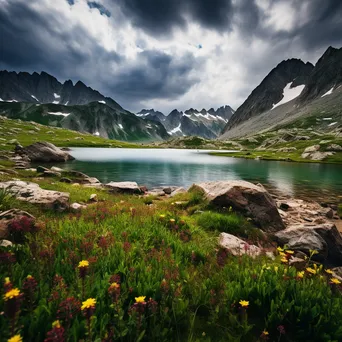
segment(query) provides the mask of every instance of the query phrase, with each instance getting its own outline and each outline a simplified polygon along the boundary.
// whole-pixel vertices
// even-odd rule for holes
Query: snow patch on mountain
[[[59,104],[59,101],[53,101],[53,104]]]
[[[101,101],[97,101],[99,102],[97,103],[106,104],[106,102],[102,100]]]
[[[57,99],[61,97],[61,96],[55,93],[54,94],[54,98]]]
[[[331,89],[321,96],[322,97],[324,97],[328,95],[332,94],[332,93],[334,89],[334,87],[331,88]]]
[[[292,82],[291,82],[287,84],[283,91],[283,96],[282,100],[275,104],[273,106],[271,110],[294,99],[300,95],[303,90],[305,86],[306,85],[300,85],[296,87],[291,88],[291,86]]]
[[[181,129],[181,122],[179,125],[170,131],[168,131],[168,134],[172,135],[177,133],[178,132],[183,133]]]
[[[123,129],[123,125],[122,124],[118,124],[118,126],[122,129]]]
[[[100,134],[97,130],[97,132],[93,133],[94,136],[100,136]]]
[[[38,98],[33,95],[30,96],[38,102],[40,101],[37,99]]]
[[[66,117],[71,114],[69,113],[55,112],[48,112],[48,114],[55,115],[61,115],[65,117]]]

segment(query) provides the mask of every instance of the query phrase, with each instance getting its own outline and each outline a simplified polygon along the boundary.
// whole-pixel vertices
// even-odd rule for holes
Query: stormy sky
[[[153,108],[167,113],[176,108],[183,110],[191,107],[201,109],[229,104],[236,109],[272,68],[284,59],[297,58],[315,63],[329,46],[342,47],[342,0],[94,0],[0,0],[0,69],[34,72],[46,71],[63,82],[68,79],[79,80],[117,101],[128,110],[137,111],[143,108]]]

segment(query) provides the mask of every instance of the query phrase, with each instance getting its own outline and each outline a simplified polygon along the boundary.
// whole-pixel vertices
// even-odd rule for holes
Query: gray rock
[[[179,187],[173,191],[172,192],[170,196],[172,197],[178,194],[182,193],[186,193],[187,191],[186,189],[182,187]]]
[[[89,201],[92,202],[98,202],[98,198],[97,194],[91,194],[89,198]]]
[[[314,146],[307,147],[304,151],[303,153],[310,153],[318,151],[320,149],[320,145],[312,145]]]
[[[342,151],[342,146],[341,146],[337,144],[333,144],[329,145],[326,149],[328,151],[333,151],[338,152]]]
[[[274,234],[275,239],[279,244],[284,245],[286,244],[288,248],[296,251],[300,251],[309,254],[311,250],[315,250],[319,253],[314,257],[318,260],[336,266],[342,265],[342,238],[335,225],[330,223],[326,224],[316,225],[305,224],[293,225],[282,231],[280,231]]]
[[[82,205],[78,203],[72,203],[70,206],[70,210],[75,211],[73,212],[78,212],[86,208],[86,205]]]
[[[275,232],[285,228],[285,226],[279,213],[275,201],[271,196],[264,188],[245,181],[215,181],[197,184],[194,184],[188,191],[197,190],[202,191],[209,202],[216,206],[229,208],[230,206],[235,210],[240,212],[246,216],[251,218],[263,231],[270,232]]]
[[[11,241],[7,240],[1,240],[0,243],[0,247],[2,247],[7,248],[12,246],[13,244]]]
[[[230,253],[234,255],[235,256],[245,255],[246,254],[254,258],[258,256],[262,253],[262,250],[258,247],[254,245],[251,245],[235,236],[227,233],[221,233],[219,236],[219,246],[222,248],[228,249]]]
[[[63,169],[58,167],[52,166],[50,170],[55,172],[59,172],[60,173],[66,171]]]
[[[74,160],[74,158],[66,152],[60,149],[54,145],[50,143],[46,142],[37,142],[33,144],[22,149],[22,153],[29,157],[32,162],[64,162],[70,160]]]
[[[59,172],[52,171],[50,170],[46,170],[48,171],[44,171],[43,174],[44,177],[61,177],[61,173]]]
[[[70,195],[69,193],[47,190],[41,189],[39,185],[35,183],[20,181],[10,181],[6,182],[0,182],[0,188],[6,189],[15,196],[18,200],[25,201],[29,202],[29,203],[42,205],[44,207],[58,211],[63,211],[69,207],[69,199]]]
[[[132,194],[136,193],[140,194],[141,193],[141,189],[140,188],[136,182],[131,182],[127,181],[129,182],[111,182],[105,185],[111,192],[118,193],[127,193]]]

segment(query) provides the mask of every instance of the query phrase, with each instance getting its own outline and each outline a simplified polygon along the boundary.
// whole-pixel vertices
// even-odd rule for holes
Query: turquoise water
[[[73,148],[70,153],[77,159],[66,164],[66,168],[80,171],[97,178],[102,182],[119,181],[135,181],[141,185],[145,185],[150,188],[166,185],[174,185],[188,187],[193,183],[214,180],[236,180],[240,179],[263,184],[269,189],[280,194],[305,198],[322,199],[329,199],[336,202],[342,195],[342,165],[337,165],[302,163],[295,163],[271,161],[260,161],[235,158],[213,156],[207,155],[208,151],[161,149],[121,149],[99,148]]]

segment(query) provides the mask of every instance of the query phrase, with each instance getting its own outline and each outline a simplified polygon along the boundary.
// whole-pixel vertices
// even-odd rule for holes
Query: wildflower
[[[306,271],[311,274],[313,274],[313,275],[317,273],[318,272],[314,269],[310,267],[306,268]]]
[[[108,291],[108,292],[112,297],[113,301],[117,303],[118,300],[120,295],[120,284],[116,282],[114,282],[109,286]]]
[[[339,280],[336,278],[331,278],[330,281],[331,285],[332,284],[338,285],[341,284],[340,280]]]
[[[241,300],[240,299],[239,304],[242,306],[240,307],[247,308],[248,308],[249,304],[249,301]]]
[[[13,288],[13,286],[11,282],[9,277],[6,277],[4,283],[4,288],[5,292],[7,292]]]
[[[79,262],[78,268],[84,268],[89,267],[89,262],[87,260],[83,260]]]
[[[157,312],[158,303],[151,298],[150,297],[147,303],[147,306],[150,312],[154,314]]]
[[[285,257],[283,257],[282,259],[281,257],[281,262],[285,264],[286,264],[290,261]]]
[[[297,274],[297,278],[302,279],[304,276],[304,271],[299,272]]]
[[[269,332],[265,330],[263,330],[260,336],[261,339],[264,340],[268,340],[268,338]]]
[[[165,214],[161,214],[160,216],[159,214],[159,218],[162,220],[165,219],[166,215]]]
[[[24,281],[23,286],[23,290],[25,299],[28,305],[30,310],[32,310],[35,299],[35,295],[38,284],[34,277],[30,275],[28,275]]]
[[[282,252],[279,252],[279,255],[282,257],[286,257],[286,253]]]
[[[325,271],[327,274],[331,274],[332,276],[333,272],[331,269],[326,269]]]
[[[277,274],[279,268],[276,266],[275,265],[274,269]]]
[[[21,336],[20,335],[16,335],[14,336],[9,339],[8,338],[8,342],[21,342],[23,341]]]
[[[70,324],[71,320],[75,318],[78,313],[80,312],[80,308],[81,304],[76,298],[72,297],[68,297],[60,303],[57,312],[57,318],[65,323],[65,324],[67,328]]]
[[[175,222],[175,219],[171,219],[168,221],[172,224],[176,223]]]
[[[146,296],[141,296],[139,297],[135,297],[136,304],[137,303],[145,303],[145,300]]]
[[[20,290],[16,288],[15,288],[13,289],[12,289],[5,293],[4,298],[5,301],[9,301],[7,300],[12,299],[20,296]]]
[[[59,320],[57,320],[52,323],[52,328],[47,334],[47,338],[43,341],[46,342],[64,342],[65,340],[65,335],[64,337],[65,330],[61,325]]]
[[[279,325],[277,328],[278,332],[279,330],[280,335],[285,335],[286,331],[285,332],[285,327],[283,325]]]
[[[82,302],[81,310],[94,309],[96,304],[96,300],[94,298],[90,298],[86,300],[87,301]]]
[[[277,247],[278,252],[282,252],[285,250],[279,246],[280,247]]]
[[[290,250],[285,250],[285,253],[288,254],[293,255],[294,253],[294,251]]]

